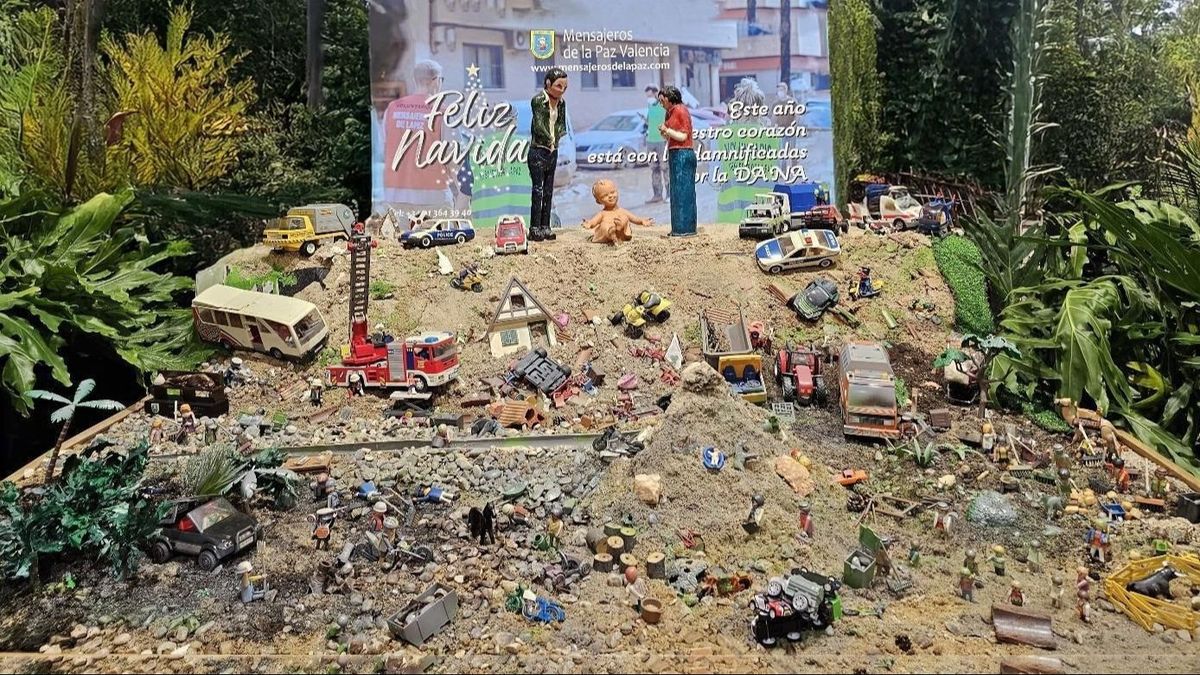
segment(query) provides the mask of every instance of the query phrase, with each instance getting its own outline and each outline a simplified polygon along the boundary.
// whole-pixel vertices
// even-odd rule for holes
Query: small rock
[[[168,654],[172,652],[177,648],[175,642],[166,641],[159,644],[156,649],[156,653],[160,655]]]
[[[1175,631],[1177,637],[1181,642],[1189,643],[1193,641],[1192,633],[1186,630],[1179,629]]]
[[[131,641],[132,637],[129,633],[121,633],[115,637],[112,644],[115,646],[121,646],[126,644]]]
[[[154,639],[159,640],[165,637],[168,631],[168,626],[160,624],[155,626],[151,633],[151,634]]]
[[[661,476],[658,474],[639,474],[634,477],[634,484],[633,488],[635,496],[645,504],[653,506],[658,504],[662,495],[662,489]]]
[[[1161,635],[1161,639],[1168,644],[1172,644],[1176,642],[1176,635],[1172,632],[1163,632]]]
[[[81,624],[77,624],[71,629],[70,637],[76,640],[84,639],[87,635],[87,628]]]
[[[176,629],[174,636],[174,642],[179,643],[183,643],[187,640],[189,633],[189,629],[185,626],[181,626]]]

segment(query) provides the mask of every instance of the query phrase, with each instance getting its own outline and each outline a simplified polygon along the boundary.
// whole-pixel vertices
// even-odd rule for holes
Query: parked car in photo
[[[570,184],[574,177],[577,166],[577,151],[576,146],[577,140],[569,112],[566,121],[567,135],[559,142],[558,159],[553,187],[562,187]],[[516,133],[517,137],[528,140],[531,136],[532,115],[530,98],[522,100],[507,101],[517,118],[517,126]]]
[[[207,572],[213,570],[220,562],[254,546],[261,536],[261,526],[254,518],[237,510],[223,497],[204,502],[186,499],[172,502],[160,522],[161,530],[151,545],[149,555],[152,561],[159,564],[167,562],[173,555],[183,555],[195,557],[199,568]]]
[[[755,254],[756,261],[762,270],[771,274],[777,274],[788,270],[812,267],[827,268],[832,266],[841,252],[840,245],[834,232],[829,230],[802,230],[787,233],[766,241],[756,247]]]
[[[634,155],[647,151],[645,137],[648,125],[644,110],[625,110],[609,114],[587,130],[576,136],[576,162],[579,167],[588,168],[630,168],[638,164],[647,165],[648,161],[635,164]],[[596,157],[599,155],[613,155],[620,152],[621,162],[601,161],[609,158]]]
[[[410,230],[400,233],[400,242],[405,248],[418,247],[427,249],[435,245],[461,244],[474,239],[475,231],[471,222],[466,219],[432,219],[417,224]]]

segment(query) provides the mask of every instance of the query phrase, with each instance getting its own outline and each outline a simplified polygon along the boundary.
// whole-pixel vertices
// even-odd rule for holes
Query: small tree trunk
[[[323,50],[321,35],[326,8],[326,0],[307,0],[307,61],[306,65],[307,105],[310,110],[317,111],[323,104],[322,78],[323,64]]]
[[[52,450],[51,455],[44,479],[44,484],[51,484],[61,448],[66,438],[72,419],[68,418],[64,423],[61,429],[55,445]]]

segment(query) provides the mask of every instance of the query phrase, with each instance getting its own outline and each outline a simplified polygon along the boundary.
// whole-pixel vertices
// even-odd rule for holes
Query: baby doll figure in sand
[[[631,223],[641,226],[653,226],[653,218],[641,218],[623,208],[618,207],[619,190],[613,181],[605,179],[594,182],[592,191],[597,203],[602,206],[602,210],[590,219],[583,221],[582,226],[592,231],[590,242],[596,243],[615,244],[622,241],[629,241],[632,237]]]

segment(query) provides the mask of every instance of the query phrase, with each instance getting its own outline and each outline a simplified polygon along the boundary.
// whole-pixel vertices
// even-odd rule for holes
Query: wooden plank
[[[61,450],[58,465],[59,469],[63,464],[63,459],[69,454],[76,454],[67,450],[80,449],[94,438],[134,413],[142,411],[144,405],[151,397],[146,395],[125,409],[88,428],[81,432],[70,437],[65,441]],[[51,448],[11,474],[6,480],[19,484],[22,476],[26,471],[33,469],[36,474],[44,473],[43,463],[48,462]]]
[[[1052,650],[1057,648],[1057,642],[1052,630],[1052,617],[1044,613],[1032,611],[1021,607],[998,604],[993,604],[992,609],[993,626],[997,640],[1001,642],[1029,645]]]
[[[1164,469],[1172,476],[1188,485],[1192,490],[1200,491],[1200,479],[1180,468],[1163,455],[1147,445],[1125,430],[1115,429],[1116,436],[1119,442],[1139,455]]]
[[[1011,656],[1003,659],[1000,665],[1000,673],[1046,675],[1057,675],[1065,672],[1062,661],[1054,657],[1031,656]]]

